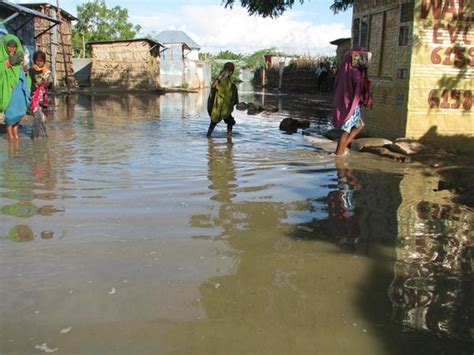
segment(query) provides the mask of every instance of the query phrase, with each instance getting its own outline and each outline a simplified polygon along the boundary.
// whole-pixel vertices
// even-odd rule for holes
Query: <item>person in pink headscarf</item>
[[[332,120],[335,127],[340,128],[343,132],[338,143],[335,154],[339,156],[344,154],[347,148],[352,141],[360,132],[364,126],[361,114],[361,104],[367,107],[371,105],[370,83],[367,79],[367,69],[368,61],[367,57],[360,61],[354,62],[353,53],[361,52],[368,56],[366,49],[362,47],[354,47],[345,54],[342,66],[336,77],[335,86],[334,106]]]

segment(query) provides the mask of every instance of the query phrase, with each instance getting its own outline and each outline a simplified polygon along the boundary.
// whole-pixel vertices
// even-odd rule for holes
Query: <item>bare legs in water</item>
[[[356,126],[351,129],[350,133],[348,133],[344,131],[340,138],[339,139],[335,154],[338,156],[340,156],[344,155],[345,151],[345,150],[360,132],[363,128],[364,126],[365,125],[361,124],[358,126]]]
[[[210,138],[215,127],[216,127],[217,123],[218,122],[212,122],[211,120],[210,125],[207,133],[207,137]],[[231,124],[227,124],[227,138],[228,140],[232,139],[232,129],[233,125]]]
[[[7,128],[8,143],[18,142],[20,138],[19,139],[18,130],[18,124],[13,124],[15,125],[9,126]]]

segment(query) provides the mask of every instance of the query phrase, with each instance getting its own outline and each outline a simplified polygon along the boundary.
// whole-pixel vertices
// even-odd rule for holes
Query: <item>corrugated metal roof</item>
[[[179,43],[183,43],[187,45],[191,49],[200,49],[200,46],[193,40],[184,32],[179,30],[167,30],[161,32],[157,35],[156,40],[164,44]]]
[[[45,6],[47,7],[51,7],[57,10],[57,6],[51,4],[46,2],[41,2],[43,3],[22,3],[21,5],[32,9]],[[61,8],[61,15],[65,18],[72,21],[77,20],[77,18],[70,13]]]
[[[27,7],[4,0],[0,0],[0,7],[5,8],[13,12],[17,12],[23,15],[31,15],[31,16],[43,18],[55,23],[60,23],[61,21],[45,15],[37,11],[31,9]]]
[[[138,38],[138,39],[118,40],[95,41],[91,41],[87,42],[88,45],[103,44],[119,43],[128,42],[132,42],[143,41],[147,42],[152,45],[157,45],[163,47],[164,47],[164,45],[154,40],[146,38]]]

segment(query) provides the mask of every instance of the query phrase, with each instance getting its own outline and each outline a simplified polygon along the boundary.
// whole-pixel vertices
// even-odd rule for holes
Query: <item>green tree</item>
[[[216,59],[221,59],[236,60],[240,60],[244,58],[245,57],[241,54],[237,54],[232,52],[228,50],[224,51],[222,51],[218,53],[218,54],[213,57]]]
[[[252,15],[256,14],[265,17],[269,17],[273,18],[277,17],[281,15],[287,10],[291,8],[294,4],[296,0],[240,0],[241,6],[247,9],[248,13]],[[354,0],[332,0],[334,1],[330,8],[336,13],[347,10],[348,8],[352,6]],[[222,0],[223,6],[232,8],[236,0]],[[300,4],[304,3],[304,0],[297,0]]]
[[[256,67],[263,66],[264,64],[264,55],[270,55],[288,56],[285,53],[280,51],[273,47],[272,48],[262,49],[255,52],[245,57],[244,59],[247,68],[255,69]]]
[[[86,43],[90,41],[119,40],[124,39],[133,39],[141,29],[141,26],[130,23],[129,20],[128,10],[117,6],[109,8],[106,4],[104,0],[93,0],[77,6],[77,21],[73,28],[73,42],[74,52],[76,56],[83,57],[90,56],[90,50],[86,47]]]

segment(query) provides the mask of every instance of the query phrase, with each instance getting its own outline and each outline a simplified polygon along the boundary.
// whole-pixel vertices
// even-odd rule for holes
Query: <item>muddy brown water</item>
[[[397,163],[359,152],[339,161],[309,144],[301,134],[287,135],[277,129],[282,117],[309,117],[317,130],[327,124],[321,113],[327,102],[299,97],[257,94],[242,87],[241,100],[277,105],[281,112],[251,116],[239,111],[232,145],[226,141],[224,124],[217,126],[213,139],[207,139],[206,93],[154,95],[83,94],[57,97],[49,121],[49,139],[29,140],[27,123],[19,147],[9,147],[3,134],[0,140],[0,354],[417,354],[472,354],[474,349],[473,238],[473,210],[452,203],[449,191],[436,192],[437,174],[423,165]]]

